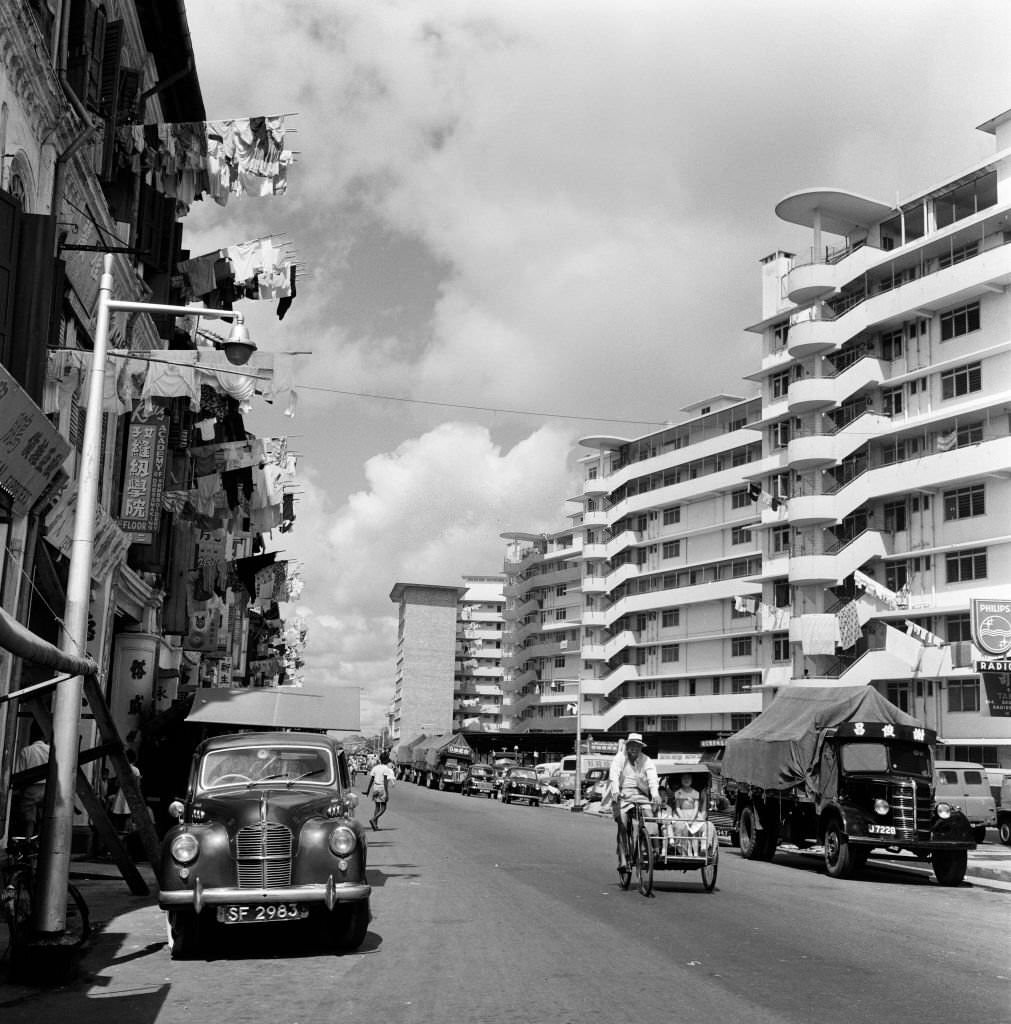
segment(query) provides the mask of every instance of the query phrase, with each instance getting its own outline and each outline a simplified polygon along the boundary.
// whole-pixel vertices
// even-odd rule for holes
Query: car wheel
[[[197,913],[188,907],[166,911],[166,924],[168,944],[171,958],[175,960],[185,960],[194,958],[203,952],[204,944],[204,932],[203,923]]]
[[[998,830],[1000,840],[1003,844],[1011,846],[1011,822],[1005,821],[1000,823]]]
[[[973,827],[973,838],[977,844],[983,844],[986,840],[986,834],[987,830],[985,825],[982,825]]]
[[[948,887],[959,886],[964,878],[967,867],[967,851],[962,849],[957,851],[935,851],[932,856],[932,865],[935,877],[939,885]]]
[[[854,865],[849,844],[845,839],[839,821],[831,821],[826,828],[824,840],[824,858],[827,872],[832,877],[841,879],[850,877],[854,872]]]
[[[369,901],[363,900],[352,903],[340,905],[332,911],[323,913],[320,919],[321,929],[321,936],[326,944],[333,947],[338,952],[350,952],[359,948],[365,939],[371,917]]]

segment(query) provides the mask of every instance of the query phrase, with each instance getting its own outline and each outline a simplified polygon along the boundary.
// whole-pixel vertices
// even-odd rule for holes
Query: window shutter
[[[67,78],[78,97],[84,104],[92,109],[99,109],[102,77],[102,66],[105,46],[106,12],[87,0],[71,4],[68,31],[68,59]]]
[[[21,213],[17,203],[8,193],[0,191],[0,365],[10,365],[15,284],[20,220]]]

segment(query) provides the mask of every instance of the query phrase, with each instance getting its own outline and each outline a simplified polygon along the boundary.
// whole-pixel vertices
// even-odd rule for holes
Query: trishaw
[[[624,865],[619,861],[618,876],[623,889],[629,888],[634,873],[639,891],[647,897],[653,890],[654,872],[659,870],[700,871],[702,887],[709,893],[715,890],[719,853],[719,841],[715,825],[709,819],[712,777],[707,765],[692,762],[660,776],[663,805],[655,816],[647,801],[634,803],[635,827],[623,836],[625,851]],[[682,787],[682,780],[689,781],[691,786]]]

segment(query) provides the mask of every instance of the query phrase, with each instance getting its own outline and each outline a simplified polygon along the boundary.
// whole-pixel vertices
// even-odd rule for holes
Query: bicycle
[[[2,871],[3,883],[0,899],[9,934],[7,953],[12,970],[16,971],[23,966],[24,954],[32,936],[31,923],[39,845],[39,836],[21,837],[10,837],[7,849],[7,858]],[[64,932],[60,946],[72,951],[81,948],[91,935],[90,917],[86,902],[77,887],[68,882]]]
[[[653,879],[653,848],[643,818],[643,808],[651,806],[645,802],[634,802],[623,827],[619,829],[618,836],[619,851],[617,871],[620,886],[624,890],[629,889],[633,874],[635,874],[639,891],[645,896],[651,895]],[[633,828],[633,814],[635,824]]]

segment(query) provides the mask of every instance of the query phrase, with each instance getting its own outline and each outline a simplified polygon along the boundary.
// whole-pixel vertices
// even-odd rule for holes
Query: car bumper
[[[158,903],[161,909],[192,907],[199,913],[205,906],[229,904],[323,903],[331,911],[337,903],[367,900],[371,893],[371,886],[365,883],[335,882],[332,877],[322,884],[275,887],[268,889],[253,889],[234,887],[203,888],[198,878],[191,889],[175,890],[159,890]]]

